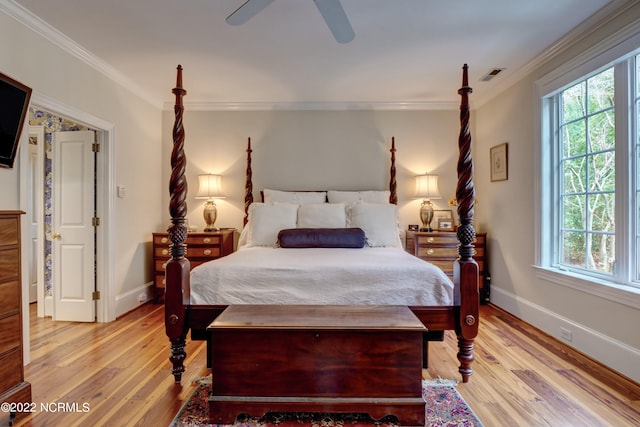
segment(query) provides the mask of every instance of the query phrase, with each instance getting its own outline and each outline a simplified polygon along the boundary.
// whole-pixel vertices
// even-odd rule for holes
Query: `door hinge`
[[[100,144],[98,142],[94,142],[92,145],[92,151],[96,153],[99,153],[100,151]]]
[[[95,227],[99,226],[100,224],[100,218],[98,217],[93,217],[92,220],[92,226]]]
[[[99,300],[100,300],[100,292],[98,291],[94,291],[92,294],[92,300],[96,301]]]

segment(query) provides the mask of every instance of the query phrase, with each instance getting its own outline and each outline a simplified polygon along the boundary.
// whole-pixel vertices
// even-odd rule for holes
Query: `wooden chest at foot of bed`
[[[239,305],[228,307],[208,328],[211,351],[211,361],[213,384],[209,402],[211,423],[231,424],[240,413],[260,417],[269,412],[300,412],[367,413],[375,419],[394,414],[402,425],[424,425],[425,407],[421,384],[424,326],[407,307],[389,306],[262,306]]]

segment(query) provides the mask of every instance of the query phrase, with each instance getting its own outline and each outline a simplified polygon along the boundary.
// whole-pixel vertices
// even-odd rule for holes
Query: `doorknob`
[[[61,238],[61,234],[59,233],[53,233],[52,236],[53,239],[59,239]]]

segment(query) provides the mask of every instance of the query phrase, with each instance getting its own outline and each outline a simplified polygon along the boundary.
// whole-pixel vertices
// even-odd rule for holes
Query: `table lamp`
[[[420,210],[420,217],[422,224],[420,231],[425,231],[429,232],[433,231],[430,225],[434,215],[433,205],[431,201],[433,199],[440,199],[441,197],[438,188],[438,175],[426,174],[417,176],[416,177],[416,198],[422,198],[423,200]]]
[[[195,197],[197,199],[205,199],[207,200],[204,206],[203,215],[206,225],[204,229],[205,232],[217,231],[217,229],[214,225],[217,217],[217,211],[214,199],[217,198],[225,198],[221,191],[221,176],[213,174],[202,174],[198,176],[199,182],[198,192]]]

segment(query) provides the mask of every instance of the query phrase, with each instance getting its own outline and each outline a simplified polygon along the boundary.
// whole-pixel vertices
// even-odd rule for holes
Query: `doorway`
[[[52,229],[51,215],[55,206],[43,200],[53,200],[52,196],[46,196],[44,189],[52,189],[56,181],[47,168],[47,162],[53,164],[51,144],[56,132],[91,131],[91,146],[100,152],[88,154],[95,160],[95,170],[92,163],[90,173],[92,194],[86,201],[92,203],[90,215],[86,210],[81,212],[75,209],[67,214],[88,216],[95,231],[91,236],[90,250],[81,254],[83,258],[90,258],[91,266],[88,278],[74,283],[75,288],[68,288],[66,303],[74,300],[79,293],[77,285],[89,281],[96,284],[90,293],[96,300],[89,321],[108,322],[115,319],[115,306],[112,275],[113,269],[113,238],[108,230],[113,229],[112,221],[113,199],[109,189],[113,184],[114,125],[34,93],[30,110],[30,125],[43,127],[30,129],[31,141],[23,141],[23,146],[32,145],[37,147],[20,151],[20,208],[28,213],[32,213],[33,219],[24,220],[23,242],[32,241],[33,245],[24,245],[23,258],[23,278],[37,276],[37,316],[58,318],[53,306],[53,284],[55,280],[52,259],[56,244],[55,233],[63,233]],[[73,158],[85,152],[80,143],[72,138],[66,145],[65,153]],[[31,279],[24,281],[24,294],[28,296]],[[66,269],[76,264],[67,258]],[[67,246],[67,255],[78,250]],[[32,169],[38,169],[42,163],[42,171],[31,174]],[[80,172],[76,170],[70,180],[75,180]],[[28,312],[28,300],[25,296],[25,312]],[[38,209],[38,200],[42,200],[42,209]],[[38,138],[45,141],[38,146]],[[37,177],[43,177],[40,185]],[[42,187],[42,198],[38,193]],[[63,171],[71,171],[66,166]],[[31,239],[32,234],[38,238]],[[50,246],[47,250],[48,239]]]
[[[93,297],[96,293],[97,243],[96,235],[97,221],[96,191],[98,187],[97,174],[96,132],[86,126],[52,113],[32,107],[29,112],[29,183],[27,187],[29,204],[26,215],[30,246],[27,259],[29,295],[31,302],[35,282],[37,311],[40,316],[50,317],[54,320],[94,322],[96,318],[95,302]]]
[[[96,141],[100,148],[100,155],[97,161],[96,186],[95,194],[97,215],[100,219],[100,224],[96,229],[95,258],[96,262],[95,281],[99,296],[96,305],[95,319],[99,322],[109,322],[115,320],[115,295],[113,275],[114,269],[114,252],[115,244],[114,239],[115,204],[113,192],[108,189],[115,188],[114,170],[115,136],[115,125],[80,110],[73,108],[34,91],[31,98],[31,108],[49,112],[59,117],[63,117],[76,123],[81,124],[96,131]],[[29,207],[29,200],[32,194],[29,189],[29,149],[21,149],[19,162],[20,210],[34,212]],[[22,252],[22,277],[27,278],[29,275],[30,259],[29,245],[24,244]],[[23,313],[29,313],[28,280],[23,280]],[[23,347],[24,363],[30,363],[30,341],[25,338]],[[23,316],[23,332],[25,337],[30,336],[30,327],[29,316]],[[24,243],[30,239],[26,219],[22,224],[21,236]],[[27,132],[23,132],[21,147],[25,147],[29,144]],[[41,263],[37,265],[37,271],[43,272],[45,262],[43,258]],[[38,305],[38,312],[41,308],[43,317],[45,307]],[[37,220],[44,226],[44,220],[36,216]],[[38,286],[44,286],[44,280],[38,282]],[[42,236],[44,232],[37,233]]]

